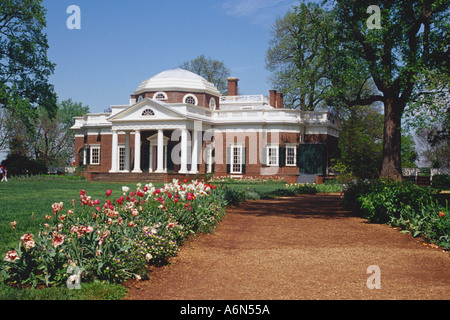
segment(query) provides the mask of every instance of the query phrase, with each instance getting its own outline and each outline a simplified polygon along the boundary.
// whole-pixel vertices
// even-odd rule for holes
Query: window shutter
[[[262,151],[262,165],[265,166],[267,165],[267,148],[263,148]]]
[[[85,162],[88,166],[90,163],[90,152],[91,152],[90,148],[86,148],[86,162]]]
[[[246,147],[243,147],[242,150],[243,153],[242,158],[242,174],[245,174],[246,172]]]
[[[279,150],[279,167],[284,167],[286,162],[286,148],[284,147],[280,147]]]
[[[215,169],[215,147],[214,147],[211,152],[211,156],[212,160],[211,158],[212,163],[211,168],[211,173],[213,173],[214,175]]]
[[[228,147],[226,149],[226,173],[228,173],[228,175],[231,171],[231,149],[232,148]]]

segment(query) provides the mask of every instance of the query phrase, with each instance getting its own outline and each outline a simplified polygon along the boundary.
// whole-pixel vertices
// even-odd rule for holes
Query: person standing
[[[2,176],[1,182],[2,181],[7,181],[7,170],[5,166],[5,169],[2,165],[0,168],[0,173]]]

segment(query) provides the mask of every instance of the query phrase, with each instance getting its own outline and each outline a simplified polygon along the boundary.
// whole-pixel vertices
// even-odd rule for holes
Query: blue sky
[[[290,0],[198,0],[182,1],[168,0],[162,1],[126,0],[44,0],[43,3],[47,10],[47,34],[50,48],[48,52],[50,60],[56,64],[56,71],[50,79],[61,101],[70,98],[90,107],[91,112],[102,112],[111,105],[128,104],[130,96],[141,82],[165,70],[178,67],[182,62],[193,59],[202,54],[208,57],[223,61],[231,70],[231,75],[240,78],[239,86],[241,94],[267,94],[271,87],[269,79],[270,74],[265,68],[265,55],[272,37],[270,27],[278,16],[284,16],[289,8],[299,2]],[[69,5],[77,5],[81,11],[81,30],[68,30],[66,23],[71,14],[66,13]]]

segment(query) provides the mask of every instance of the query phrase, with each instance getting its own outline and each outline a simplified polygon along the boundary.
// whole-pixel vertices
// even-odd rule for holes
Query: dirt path
[[[227,210],[227,215],[213,235],[203,235],[186,244],[171,265],[154,270],[149,281],[127,283],[129,293],[126,299],[139,300],[250,300],[358,299],[393,299],[450,300],[450,254],[425,245],[419,240],[385,225],[368,224],[365,220],[355,217],[342,209],[338,195],[302,195],[301,196],[271,200],[249,201]],[[368,277],[367,268],[372,265],[379,266],[381,289],[369,289],[367,285]]]

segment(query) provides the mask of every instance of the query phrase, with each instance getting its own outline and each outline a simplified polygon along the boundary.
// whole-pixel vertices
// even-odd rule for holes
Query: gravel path
[[[267,200],[249,201],[228,209],[227,214],[214,234],[200,236],[185,244],[177,257],[171,260],[171,265],[153,270],[150,280],[126,283],[129,290],[127,300],[308,300],[312,299],[355,300],[391,299],[450,300],[450,254],[439,249],[424,245],[422,241],[385,225],[370,224],[365,220],[353,216],[341,207],[339,195],[301,195],[294,197]],[[368,277],[374,278],[377,273],[367,273],[368,266],[377,266],[380,272],[379,283],[381,288],[368,289]],[[374,280],[369,282],[372,286],[378,283]]]

